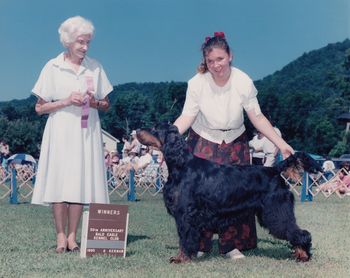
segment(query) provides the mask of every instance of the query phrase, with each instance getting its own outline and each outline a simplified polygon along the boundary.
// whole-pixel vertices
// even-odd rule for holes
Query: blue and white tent
[[[15,154],[11,156],[7,159],[7,163],[10,164],[10,163],[17,164],[32,164],[36,165],[37,163],[35,159],[30,155],[29,154],[19,153],[20,154]]]

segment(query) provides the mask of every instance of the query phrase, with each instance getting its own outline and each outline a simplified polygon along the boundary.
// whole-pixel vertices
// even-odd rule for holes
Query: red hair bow
[[[225,35],[224,32],[214,32],[214,36],[213,37],[220,37],[224,39],[225,39]],[[208,36],[205,38],[205,43],[207,43],[212,37]]]
[[[224,32],[214,32],[214,37],[218,37],[225,38],[225,36]]]

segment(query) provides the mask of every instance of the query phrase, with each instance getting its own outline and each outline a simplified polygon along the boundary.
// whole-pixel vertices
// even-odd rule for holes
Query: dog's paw
[[[311,258],[305,250],[300,247],[295,247],[292,254],[293,254],[293,256],[296,260],[298,262],[306,262],[310,260]]]
[[[169,262],[171,263],[178,264],[183,263],[187,263],[191,262],[191,259],[188,257],[184,255],[176,255],[178,256],[174,256],[170,257]]]

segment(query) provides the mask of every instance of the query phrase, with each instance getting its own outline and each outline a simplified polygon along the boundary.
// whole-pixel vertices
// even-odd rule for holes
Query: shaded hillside
[[[345,126],[336,120],[337,116],[344,112],[349,111],[350,105],[350,84],[349,80],[350,54],[350,40],[348,39],[340,43],[330,44],[323,48],[306,53],[280,70],[255,83],[259,91],[259,100],[263,109],[264,113],[270,116],[277,126],[281,128],[283,135],[296,149],[301,149],[322,154],[328,154],[333,148],[333,155],[339,155],[334,152],[336,147],[343,139],[343,131]],[[346,150],[344,149],[339,152],[349,152],[348,146]]]

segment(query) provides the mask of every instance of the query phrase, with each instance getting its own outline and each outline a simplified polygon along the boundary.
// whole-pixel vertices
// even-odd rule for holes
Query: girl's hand
[[[281,155],[282,153],[283,159],[289,158],[288,157],[296,152],[294,150],[290,145],[289,146],[286,142],[280,149]]]

